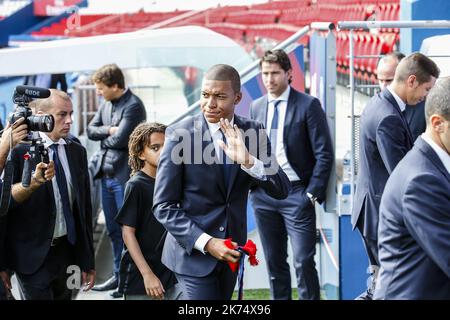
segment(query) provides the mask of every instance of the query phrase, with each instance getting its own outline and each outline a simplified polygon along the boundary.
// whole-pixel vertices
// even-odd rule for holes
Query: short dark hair
[[[238,94],[241,90],[240,76],[237,70],[233,67],[229,65],[223,64],[218,64],[213,66],[205,73],[204,78],[208,80],[227,81],[231,81],[231,85],[234,92]]]
[[[128,163],[132,171],[131,175],[135,174],[144,167],[144,161],[139,158],[146,146],[149,146],[151,141],[151,135],[156,132],[164,134],[167,126],[163,124],[154,122],[156,123],[142,123],[137,126],[130,135],[128,144],[129,154],[129,158]]]
[[[443,116],[446,120],[450,121],[450,77],[446,77],[436,82],[436,83],[427,96],[425,104],[425,114],[427,125],[429,124],[429,119],[433,114],[437,114]]]
[[[260,63],[259,64],[261,68],[263,62],[274,63],[278,64],[282,69],[286,72],[292,69],[292,66],[289,57],[285,51],[280,49],[275,49],[277,50],[269,50],[265,52],[263,57],[260,59]],[[291,79],[289,79],[289,83],[291,83]]]
[[[91,79],[96,83],[100,82],[109,87],[116,85],[123,90],[125,88],[125,84],[124,77],[122,70],[115,64],[107,64],[95,71]]]
[[[405,81],[408,77],[412,75],[416,76],[416,78],[419,84],[425,83],[430,81],[432,77],[438,78],[440,73],[439,69],[435,62],[426,56],[418,52],[415,52],[401,60],[396,70],[395,76],[395,80],[400,82]]]
[[[263,62],[274,63],[275,63],[279,64],[282,69],[287,72],[287,71],[292,69],[291,63],[289,57],[286,53],[286,52],[280,49],[276,49],[278,50],[270,50],[266,51],[264,55],[260,60],[260,66],[261,68]]]

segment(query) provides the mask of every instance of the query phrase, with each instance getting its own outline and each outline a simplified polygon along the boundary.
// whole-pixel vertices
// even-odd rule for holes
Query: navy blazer
[[[365,237],[377,240],[378,212],[381,198],[387,179],[399,162],[412,147],[413,143],[412,137],[405,119],[395,99],[389,91],[386,89],[372,97],[361,115],[360,122],[359,157],[359,167],[353,204],[351,221],[354,229],[356,226],[360,215],[364,214],[364,226],[362,232]]]
[[[318,99],[312,96],[301,93],[291,88],[284,122],[283,140],[286,152],[287,159],[290,165],[302,181],[305,183],[306,191],[315,196],[320,203],[325,200],[327,186],[334,159],[333,147],[329,129],[325,114]],[[266,125],[267,121],[268,105],[268,100],[267,95],[254,101],[251,106],[250,111],[250,117]]]
[[[5,253],[4,262],[7,268],[25,274],[33,274],[41,267],[49,251],[53,235],[56,217],[56,210],[52,181],[48,181],[33,192],[30,198],[19,204],[12,199],[9,211],[5,220],[6,226],[4,226],[6,235],[4,246]],[[74,262],[84,271],[94,270],[93,225],[90,192],[89,175],[87,167],[87,157],[85,148],[79,144],[66,139],[65,149],[70,168],[70,172],[74,195],[73,212],[76,231],[76,242],[74,248]],[[13,183],[20,182],[23,169],[23,156],[29,149],[29,145],[20,144],[13,149],[12,156],[14,167]],[[37,163],[33,162],[32,166],[34,169]]]
[[[378,231],[378,245],[381,268],[374,297],[378,299],[450,299],[450,175],[437,155],[429,144],[419,137],[413,148],[397,166],[388,180],[380,205],[380,219]]]
[[[413,106],[408,105],[405,110],[404,114],[410,129],[414,141],[426,130],[425,109],[425,100]]]
[[[215,267],[218,260],[209,254],[205,255],[194,248],[194,243],[204,231],[213,237],[224,239],[230,237],[240,245],[244,245],[247,238],[247,202],[250,185],[253,181],[262,187],[268,194],[278,199],[286,198],[290,189],[289,180],[279,166],[274,174],[267,174],[264,181],[252,178],[236,164],[232,165],[230,181],[226,190],[223,176],[222,165],[216,163],[208,164],[202,155],[206,153],[215,155],[214,146],[205,117],[201,114],[194,117],[190,117],[168,128],[164,147],[161,154],[156,179],[153,210],[156,218],[168,231],[161,260],[171,270],[180,274],[199,277],[208,275]],[[251,153],[258,159],[265,153],[270,155],[270,142],[266,139],[258,139],[257,146],[249,146],[246,140],[246,144],[249,151],[256,149],[257,154]],[[260,123],[234,115],[234,122],[241,130],[256,129],[263,129]],[[182,151],[180,140],[185,144]],[[261,135],[267,136],[264,130]]]
[[[102,177],[102,165],[109,164],[114,170],[115,177],[123,184],[127,182],[130,176],[131,170],[128,164],[128,141],[130,135],[137,125],[146,120],[146,113],[145,108],[141,100],[128,89],[114,105],[108,101],[100,106],[94,117],[88,125],[87,132],[89,139],[97,141],[101,140],[101,149],[91,158],[96,160],[94,164],[94,179]],[[118,129],[114,135],[109,136],[109,128],[116,125]]]

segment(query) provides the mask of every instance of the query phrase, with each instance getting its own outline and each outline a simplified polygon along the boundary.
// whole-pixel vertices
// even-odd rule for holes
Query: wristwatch
[[[311,202],[314,207],[315,205],[315,203],[317,199],[318,198],[314,196],[310,193],[306,193]]]

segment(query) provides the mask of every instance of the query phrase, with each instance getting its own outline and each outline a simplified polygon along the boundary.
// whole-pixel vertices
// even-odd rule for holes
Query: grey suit
[[[128,89],[118,101],[103,103],[88,126],[87,133],[90,140],[101,141],[101,150],[98,152],[101,158],[98,163],[95,169],[94,178],[99,178],[106,174],[102,171],[113,169],[114,175],[120,183],[124,184],[128,181],[131,171],[128,165],[128,138],[136,126],[140,123],[146,120],[146,113],[145,108],[141,100]],[[118,126],[118,131],[112,136],[109,135],[109,128],[113,126]]]
[[[388,180],[381,201],[379,226],[378,230],[379,254],[381,269],[375,292],[374,299],[450,299],[450,175],[437,154],[426,141],[419,137],[413,148],[395,168]]]

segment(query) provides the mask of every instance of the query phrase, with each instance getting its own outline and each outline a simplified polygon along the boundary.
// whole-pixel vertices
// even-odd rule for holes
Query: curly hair
[[[141,123],[134,129],[129,138],[128,146],[129,152],[129,158],[128,163],[132,170],[131,176],[135,175],[139,171],[144,167],[145,162],[139,158],[145,148],[145,146],[149,146],[151,142],[150,138],[152,133],[158,132],[164,134],[167,127],[163,124],[159,123]]]

